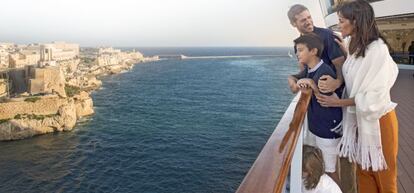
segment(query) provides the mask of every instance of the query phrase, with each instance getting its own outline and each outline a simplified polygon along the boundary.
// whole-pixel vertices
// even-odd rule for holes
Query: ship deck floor
[[[398,162],[398,192],[403,193],[409,193],[414,192],[414,80],[413,73],[414,75],[414,70],[401,70],[396,83],[392,89],[391,94],[392,100],[398,104],[396,109],[399,122],[399,139]]]

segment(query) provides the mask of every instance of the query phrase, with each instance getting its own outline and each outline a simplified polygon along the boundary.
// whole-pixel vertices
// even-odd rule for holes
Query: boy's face
[[[308,64],[311,60],[312,59],[317,56],[316,55],[317,49],[308,50],[310,49],[304,44],[297,44],[296,47],[297,51],[296,54],[298,58],[299,62],[299,63],[304,64]]]

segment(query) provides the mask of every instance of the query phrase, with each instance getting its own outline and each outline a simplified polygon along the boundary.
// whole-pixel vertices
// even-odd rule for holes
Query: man
[[[292,26],[296,28],[300,34],[315,33],[320,37],[323,42],[325,48],[322,54],[321,58],[324,62],[332,67],[335,71],[337,75],[337,79],[334,81],[324,81],[327,79],[334,79],[329,76],[320,77],[325,80],[319,81],[321,91],[326,92],[332,92],[339,88],[343,83],[342,69],[342,65],[345,60],[344,54],[339,46],[335,41],[336,37],[332,30],[321,28],[315,27],[310,13],[308,9],[304,6],[300,4],[297,4],[292,6],[288,12],[288,17]],[[303,66],[300,66],[301,70],[303,70]]]
[[[315,27],[310,13],[308,9],[305,6],[298,4],[292,6],[289,10],[287,14],[289,19],[292,26],[296,28],[301,35],[310,33],[314,33],[320,37],[323,42],[325,48],[322,54],[321,58],[326,64],[330,65],[337,75],[337,78],[335,79],[330,76],[323,76],[319,79],[318,86],[321,92],[333,92],[338,89],[340,89],[344,82],[342,72],[342,66],[345,60],[345,56],[340,47],[335,41],[336,37],[333,31],[327,29]],[[346,158],[340,158],[340,166],[339,170],[340,174],[340,181],[341,179],[340,187],[344,193],[356,193],[356,187],[355,166],[350,163]],[[301,72],[293,77],[297,78],[307,72],[303,65],[300,65]],[[295,50],[296,53],[296,47]]]
[[[409,64],[414,64],[414,41],[412,41],[411,44],[408,49],[409,55]]]

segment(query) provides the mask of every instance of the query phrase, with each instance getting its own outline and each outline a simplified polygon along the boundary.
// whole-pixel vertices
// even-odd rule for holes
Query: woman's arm
[[[324,107],[342,107],[351,106],[355,106],[355,102],[354,98],[341,99],[335,94],[337,93],[333,93],[333,94],[329,96],[325,95],[316,95],[318,102]]]

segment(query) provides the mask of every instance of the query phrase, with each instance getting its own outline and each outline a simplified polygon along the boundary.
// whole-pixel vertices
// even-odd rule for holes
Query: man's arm
[[[336,74],[337,78],[335,80],[333,76],[329,75],[325,75],[321,76],[318,82],[318,86],[321,92],[325,93],[332,92],[333,92],[341,86],[344,81],[342,73],[342,65],[345,59],[346,58],[342,56],[337,58],[332,61],[334,64],[336,70]]]
[[[337,78],[336,78],[338,82],[337,83],[336,88],[339,88],[342,84],[344,81],[342,72],[342,68],[343,64],[345,61],[345,56],[341,56],[341,57],[336,58],[331,62],[334,64],[336,71]]]
[[[342,72],[342,66],[345,61],[346,57],[346,52],[340,48],[342,47],[337,43],[339,42],[343,42],[342,38],[338,40],[334,32],[326,41],[325,43],[327,51],[328,51],[328,55],[334,66],[336,71],[336,80],[334,77],[330,76],[322,76],[318,82],[318,86],[321,92],[332,92],[339,88],[344,82],[344,80]]]

